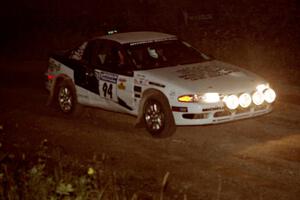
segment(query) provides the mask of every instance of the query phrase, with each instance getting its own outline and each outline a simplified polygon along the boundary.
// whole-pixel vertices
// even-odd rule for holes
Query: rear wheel
[[[176,128],[174,120],[173,115],[168,102],[166,98],[161,94],[157,92],[151,92],[151,93],[147,98],[144,105],[143,114],[144,121],[146,128],[151,135],[155,137],[167,137],[172,135],[176,130]]]
[[[76,92],[74,86],[72,82],[68,80],[65,80],[60,83],[59,82],[56,91],[56,95],[55,95],[58,108],[64,113],[67,114],[75,114],[77,115],[81,109],[80,105],[77,103],[77,99]]]

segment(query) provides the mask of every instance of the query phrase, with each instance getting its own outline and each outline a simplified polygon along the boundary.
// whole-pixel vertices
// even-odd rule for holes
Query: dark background
[[[299,0],[228,0],[224,1],[218,0],[211,0],[207,1],[201,0],[178,1],[172,0],[101,0],[78,1],[66,0],[12,0],[2,2],[0,14],[1,24],[1,59],[38,60],[46,60],[50,52],[60,49],[70,48],[87,39],[95,36],[105,34],[105,31],[116,28],[120,31],[150,30],[166,32],[178,35],[183,39],[190,42],[203,51],[225,61],[229,61],[247,68],[274,79],[281,77],[296,83],[299,77],[299,46],[300,42],[299,25],[300,18]]]

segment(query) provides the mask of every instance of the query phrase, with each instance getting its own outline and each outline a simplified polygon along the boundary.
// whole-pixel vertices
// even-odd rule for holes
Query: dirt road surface
[[[285,199],[294,200],[299,199],[300,194],[300,86],[273,81],[273,85],[278,94],[278,100],[274,107],[274,111],[266,116],[217,125],[201,126],[188,126],[178,127],[176,134],[170,138],[162,139],[155,139],[148,135],[144,129],[137,129],[133,127],[135,117],[91,108],[86,108],[84,115],[78,118],[71,118],[63,115],[45,105],[48,96],[43,84],[43,73],[47,63],[43,61],[27,61],[25,62],[1,62],[0,101],[0,123],[2,127],[0,139],[3,146],[15,145],[23,149],[32,149],[44,139],[63,148],[65,152],[75,157],[82,158],[90,157],[95,153],[106,153],[111,159],[114,170],[135,174],[146,181],[152,180],[159,181],[166,172],[170,172],[170,187],[179,188],[187,195],[188,199]]]

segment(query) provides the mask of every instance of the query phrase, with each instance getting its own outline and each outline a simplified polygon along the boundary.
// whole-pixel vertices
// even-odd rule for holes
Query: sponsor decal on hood
[[[248,71],[233,65],[226,63],[218,61],[209,61],[209,62],[184,65],[141,71],[138,72],[145,76],[149,82],[153,82],[158,83],[165,85],[165,88],[175,88],[179,91],[187,91],[191,93],[200,92],[214,92],[225,93],[232,92],[249,91],[256,87],[257,84],[264,81],[262,78]]]
[[[186,80],[190,80],[195,81],[195,80],[211,78],[221,76],[228,75],[234,72],[239,72],[239,70],[230,67],[225,65],[222,66],[218,65],[196,65],[194,66],[190,66],[184,67],[176,71],[179,75],[178,77]]]

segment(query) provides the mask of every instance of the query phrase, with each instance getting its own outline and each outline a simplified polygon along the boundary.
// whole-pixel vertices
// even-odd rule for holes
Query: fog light
[[[226,96],[224,99],[224,101],[227,107],[232,110],[237,108],[239,104],[239,98],[235,95],[229,95],[231,96]]]
[[[265,90],[264,91],[263,93],[265,101],[269,103],[270,103],[274,102],[276,98],[276,94],[274,90],[270,88],[269,88]]]
[[[239,105],[244,108],[247,108],[251,103],[252,102],[251,97],[248,93],[242,93],[244,94],[240,95],[239,100]]]
[[[256,91],[257,92],[253,93],[252,98],[253,102],[255,105],[259,105],[263,104],[264,100],[264,94],[263,96],[262,92]]]

